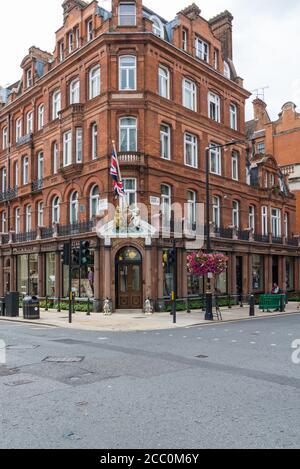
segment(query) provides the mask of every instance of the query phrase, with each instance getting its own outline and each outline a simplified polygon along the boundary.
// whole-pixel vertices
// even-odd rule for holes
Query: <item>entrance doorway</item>
[[[237,256],[236,259],[236,289],[238,297],[238,300],[241,301],[243,294],[243,257],[241,256]]]
[[[274,283],[279,284],[279,260],[278,256],[273,256],[272,267],[272,277],[273,279],[272,286]]]
[[[130,247],[126,247],[117,254],[116,263],[116,285],[117,309],[141,309],[143,306],[142,267],[142,258],[140,253],[137,249]]]

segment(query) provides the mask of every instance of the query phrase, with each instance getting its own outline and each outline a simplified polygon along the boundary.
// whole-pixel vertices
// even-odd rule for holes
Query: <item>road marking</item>
[[[99,338],[97,339],[103,341],[108,340],[108,338]]]
[[[232,343],[237,343],[237,341],[236,340],[232,340]]]
[[[219,338],[215,338],[214,341],[219,341],[220,339]]]
[[[243,330],[238,331],[241,333],[243,333]]]
[[[171,335],[170,333],[169,337],[173,337],[172,333]]]
[[[277,344],[271,344],[271,347],[277,347]]]
[[[251,345],[256,345],[256,342],[250,342]]]

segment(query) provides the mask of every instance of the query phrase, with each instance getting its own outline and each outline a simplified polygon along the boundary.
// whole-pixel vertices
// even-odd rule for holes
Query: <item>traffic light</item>
[[[176,254],[175,249],[171,249],[170,251],[169,249],[168,258],[168,264],[170,265],[174,265],[175,263],[176,258]]]
[[[81,241],[80,246],[80,265],[83,266],[89,265],[91,260],[90,257],[90,242],[88,241]]]
[[[75,248],[75,249],[72,250],[72,264],[78,266],[80,265],[80,250]]]
[[[68,266],[70,265],[70,245],[69,243],[65,243],[63,248],[63,252],[61,254],[61,260],[63,265]]]

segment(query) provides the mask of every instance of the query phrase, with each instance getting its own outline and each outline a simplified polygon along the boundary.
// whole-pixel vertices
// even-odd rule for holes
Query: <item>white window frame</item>
[[[29,111],[26,116],[26,134],[28,135],[33,133],[33,111]]]
[[[239,229],[240,225],[240,202],[236,200],[234,200],[232,204],[232,225],[238,229]]]
[[[232,179],[235,181],[239,181],[239,155],[237,151],[233,151],[231,156],[232,168]]]
[[[7,190],[7,171],[6,167],[3,167],[1,173],[1,183],[2,193],[5,193]]]
[[[197,194],[194,190],[190,189],[187,192],[188,198],[187,196],[188,212],[188,224],[191,229],[196,222],[197,202]]]
[[[20,222],[21,220],[20,209],[18,206],[15,210],[15,233],[18,234],[20,233]]]
[[[14,175],[15,187],[19,187],[19,163],[17,160],[14,165]]]
[[[18,118],[16,121],[16,142],[17,142],[21,139],[22,135],[22,118]]]
[[[198,168],[198,140],[197,136],[191,133],[185,131],[184,136],[184,151],[185,165],[194,168]],[[191,154],[191,160],[192,161],[188,162],[188,148],[190,148]]]
[[[96,123],[93,123],[91,127],[91,144],[92,160],[96,160],[98,157],[98,127]]]
[[[95,65],[89,72],[89,98],[90,100],[95,98],[100,95],[101,91],[101,69],[100,65]]]
[[[266,206],[262,206],[261,210],[262,222],[262,235],[264,236],[268,236],[269,232],[268,214],[268,207]]]
[[[43,222],[44,218],[44,205],[43,201],[39,201],[41,202],[38,202],[37,207],[38,221],[38,225],[39,227],[43,227],[44,226]]]
[[[282,234],[281,219],[281,210],[277,208],[271,208],[271,218],[272,236],[275,238],[280,238]]]
[[[182,31],[182,49],[186,52],[188,48],[188,32],[186,28],[183,28]]]
[[[60,41],[59,46],[59,59],[61,63],[63,61],[65,57],[64,42],[65,41]]]
[[[214,223],[216,228],[219,229],[221,226],[221,200],[219,196],[213,196],[212,202],[213,218],[213,223]]]
[[[160,127],[160,148],[161,158],[170,161],[171,159],[171,129],[170,125],[162,123]]]
[[[7,220],[6,211],[3,211],[1,214],[1,231],[2,233],[6,233],[7,231]]]
[[[32,71],[30,67],[28,70],[27,68],[26,75],[26,87],[27,89],[33,86],[33,80]]]
[[[70,225],[78,223],[79,219],[79,196],[77,191],[73,191],[70,197],[70,206],[69,204],[70,212],[69,214],[70,218]]]
[[[238,110],[237,106],[233,103],[231,103],[230,106],[230,125],[231,129],[238,131]]]
[[[70,31],[68,34],[68,52],[71,53],[74,49],[74,36],[73,31]]]
[[[80,103],[80,80],[79,78],[75,78],[75,79],[71,81],[69,89],[69,95],[70,105]]]
[[[119,119],[119,150],[122,152],[137,152],[137,119],[129,116],[130,117],[123,117]],[[126,134],[126,149],[122,148],[122,136],[125,132]],[[133,130],[135,136],[134,141],[131,141]],[[129,119],[132,123],[131,124],[127,123],[122,123]],[[133,146],[133,148],[130,147]],[[133,143],[134,145],[131,144]]]
[[[27,204],[25,208],[25,232],[28,233],[32,230],[32,208],[30,204]]]
[[[231,72],[229,64],[225,61],[224,62],[224,77],[228,79],[231,79]]]
[[[218,123],[222,122],[221,121],[221,100],[220,96],[212,92],[208,92],[208,114],[209,118]]]
[[[45,109],[45,108],[44,104],[40,104],[38,108],[38,130],[40,130],[44,127]]]
[[[2,135],[2,148],[3,150],[7,149],[8,145],[8,128],[7,126],[3,128]]]
[[[222,151],[221,146],[215,143],[211,143],[210,146],[210,159],[209,157],[210,163],[210,173],[213,174],[220,176],[222,175]],[[213,170],[213,160],[215,157],[215,170]]]
[[[170,99],[170,72],[168,68],[164,66],[160,65],[159,67],[158,74],[158,78],[159,84],[158,88],[160,96],[167,99]]]
[[[87,42],[89,42],[93,40],[94,32],[93,24],[93,20],[91,19],[89,20],[88,20],[86,25],[87,31]]]
[[[121,2],[119,3],[118,12],[118,22],[119,26],[123,27],[130,26],[136,26],[136,20],[137,14],[136,3],[134,2]],[[126,7],[127,6],[133,6],[134,8],[134,14],[130,13],[125,13],[121,11],[122,7]],[[125,20],[124,22],[124,18],[126,19],[130,18],[134,18],[134,21],[130,21],[128,22]]]
[[[157,16],[153,15],[150,18],[150,19],[153,23],[153,33],[157,36],[163,39],[165,38],[164,26],[160,19]]]
[[[42,180],[44,175],[44,155],[42,151],[41,150],[38,154],[38,165],[37,178],[38,180]]]
[[[52,223],[60,223],[60,198],[57,196],[55,196],[52,202]]]
[[[197,112],[197,88],[196,83],[191,80],[184,78],[183,81],[183,106],[195,112]]]
[[[121,200],[124,204],[124,206],[128,206],[132,209],[133,209],[138,206],[137,205],[138,201],[137,196],[137,179],[135,178],[124,178],[123,180],[123,184],[125,195],[125,197]],[[131,186],[133,187],[128,187]]]
[[[72,163],[72,132],[69,130],[63,134],[63,166],[66,167],[71,165]]]
[[[80,163],[79,164],[83,162],[83,131],[82,127],[76,127],[76,163]]]
[[[289,237],[289,215],[286,211],[284,214],[284,234],[286,239],[290,238]]]
[[[136,91],[137,87],[137,60],[136,56],[130,55],[123,55],[119,57],[119,91]],[[129,62],[132,61],[132,64],[130,66],[128,63],[124,65],[125,61]],[[123,87],[123,80],[124,76],[126,85]],[[133,82],[131,81],[133,77]]]
[[[60,90],[58,90],[54,92],[52,98],[52,119],[55,120],[59,118],[59,114],[61,110],[61,94]]]
[[[57,174],[58,172],[59,167],[58,164],[58,155],[59,157],[58,143],[56,142],[54,142],[52,148],[52,164],[53,174]]]
[[[256,209],[254,205],[250,205],[249,208],[249,229],[252,229],[253,231],[254,234],[255,232],[255,221]]]
[[[196,57],[206,62],[207,63],[209,63],[210,52],[210,48],[208,43],[202,40],[202,39],[198,37],[195,39],[195,43]]]
[[[22,167],[23,173],[23,185],[27,185],[29,182],[29,157],[24,155],[22,163],[23,169]]]
[[[99,213],[99,208],[100,194],[99,187],[98,185],[94,185],[91,190],[90,193],[90,219],[91,219]]]
[[[167,228],[170,226],[171,216],[172,195],[172,191],[171,187],[167,184],[162,184],[161,187],[161,204],[162,222],[163,228]],[[167,189],[168,194],[164,194],[163,192],[163,188]]]

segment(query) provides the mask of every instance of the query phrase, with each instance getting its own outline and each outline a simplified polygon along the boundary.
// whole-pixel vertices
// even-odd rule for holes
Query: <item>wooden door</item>
[[[141,264],[120,263],[118,269],[118,309],[138,309],[142,308],[143,304],[142,291],[142,268]]]

